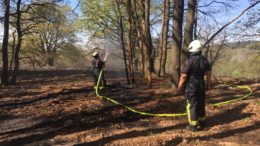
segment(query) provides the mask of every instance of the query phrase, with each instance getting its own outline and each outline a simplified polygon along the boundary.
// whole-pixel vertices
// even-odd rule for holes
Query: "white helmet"
[[[188,49],[189,47],[189,52],[199,52],[200,51],[202,46],[200,41],[198,40],[193,40],[189,45]]]
[[[99,55],[99,54],[96,50],[92,55],[94,57],[100,56]]]

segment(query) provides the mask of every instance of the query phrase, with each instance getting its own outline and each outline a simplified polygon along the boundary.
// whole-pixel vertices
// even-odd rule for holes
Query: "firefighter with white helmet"
[[[94,88],[96,88],[100,72],[104,66],[105,62],[104,62],[100,59],[99,54],[96,50],[92,55],[92,56],[94,59],[92,62],[93,69],[93,73],[94,83],[94,85],[95,83]],[[104,72],[102,75],[100,88],[102,89],[106,85],[106,81],[104,76]]]
[[[189,45],[189,50],[190,54],[189,59],[185,62],[181,75],[178,87],[178,91],[180,92],[184,90],[184,95],[187,100],[187,108],[186,106],[188,117],[189,125],[186,126],[186,129],[190,131],[196,131],[201,129],[201,127],[205,126],[206,113],[205,112],[205,90],[210,88],[211,69],[210,65],[208,61],[202,54],[201,50],[202,46],[200,41],[198,40],[193,40]],[[207,77],[207,84],[205,84],[204,78],[205,74]]]

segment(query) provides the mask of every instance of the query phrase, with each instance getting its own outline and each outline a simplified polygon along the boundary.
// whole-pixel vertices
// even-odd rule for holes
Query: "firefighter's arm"
[[[206,74],[207,83],[206,84],[206,89],[208,89],[209,90],[211,86],[211,71],[207,71]]]
[[[187,78],[187,74],[181,74],[181,75],[178,87],[178,92],[181,93],[183,91],[185,83]]]

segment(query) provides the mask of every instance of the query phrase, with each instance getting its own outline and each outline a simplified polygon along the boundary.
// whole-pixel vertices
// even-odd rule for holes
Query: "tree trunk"
[[[155,73],[155,67],[154,69],[155,61],[155,55],[156,51],[155,53],[155,48],[153,48],[152,42],[150,45],[150,51],[151,49],[150,54],[150,69],[152,73]],[[151,36],[150,39],[148,40],[151,40]]]
[[[193,31],[195,19],[195,14],[196,10],[197,0],[188,0],[188,8],[185,25],[184,36],[184,40],[182,54],[182,62],[183,62],[189,57],[185,54],[188,54],[188,46],[193,39]]]
[[[198,17],[198,4],[196,4],[195,9],[194,23],[193,35],[193,39],[197,39],[198,38],[197,33]]]
[[[49,67],[53,67],[54,65],[54,59],[52,54],[48,53],[47,63]]]
[[[125,68],[126,77],[128,85],[130,84],[130,82],[128,72],[128,67],[126,57],[126,53],[125,49],[126,50],[125,46],[124,37],[124,30],[123,23],[122,14],[120,6],[120,1],[118,0],[116,0],[117,4],[117,7],[119,15],[119,23],[120,33],[120,37],[122,48],[124,62]]]
[[[17,3],[17,15],[16,26],[18,37],[17,45],[16,46],[14,58],[15,64],[15,66],[13,74],[11,81],[11,84],[15,84],[16,83],[16,79],[19,69],[19,63],[20,65],[19,59],[19,55],[21,47],[22,41],[22,37],[21,24],[20,19],[21,21],[21,14],[20,10],[21,0],[18,0]]]
[[[134,0],[133,3],[134,5],[132,6],[134,10],[132,10],[132,14],[133,13],[135,17],[133,17],[135,22],[136,33],[138,37],[137,37],[139,41],[138,46],[142,56],[142,63],[144,75],[144,77],[147,81],[147,87],[150,88],[152,87],[151,68],[151,54],[152,44],[151,40],[149,20],[150,10],[150,0],[144,0],[142,1],[138,0]]]
[[[140,51],[140,55],[139,55],[141,59],[140,65],[140,69],[143,76],[145,76],[145,71],[144,73],[145,68],[144,65],[145,67],[144,62],[144,53],[143,46],[144,46],[142,41],[141,34],[140,30],[140,26],[138,26],[139,28],[137,31],[138,41],[138,46]]]
[[[142,17],[140,17],[138,12],[140,11],[140,8],[142,4],[140,4],[140,1],[138,1],[134,0],[134,4],[132,8],[133,8],[134,16],[135,23],[133,24],[135,24],[137,40],[138,40],[137,43],[138,50],[140,61],[140,63],[139,63],[142,76],[144,77],[145,76],[144,69],[145,71],[144,58],[144,52],[143,45],[144,47],[142,36],[142,28],[141,24],[142,20],[140,18]]]
[[[182,38],[182,32],[183,16],[184,4],[184,0],[174,0],[174,4],[173,19],[173,42],[172,46],[173,66],[171,76],[171,80],[174,86],[177,87],[179,80],[180,75],[181,57]]]
[[[159,78],[161,76],[165,76],[166,74],[165,68],[167,56],[167,45],[168,43],[167,38],[168,34],[169,18],[170,0],[165,0],[164,3],[163,16],[162,25],[162,29],[160,39],[160,43],[159,48],[160,52],[159,61],[158,74]]]
[[[3,62],[2,71],[1,80],[1,84],[6,85],[8,85],[9,81],[8,66],[8,45],[9,29],[9,21],[10,5],[10,0],[4,0],[5,11],[4,18],[4,33],[2,47],[2,56]]]
[[[48,66],[49,67],[53,67],[55,62],[55,58],[57,54],[56,53],[56,48],[50,47],[52,46],[48,44],[49,46],[48,45],[46,50],[47,58],[47,62],[46,62]]]
[[[11,73],[13,69],[13,63],[15,51],[16,45],[16,35],[15,37],[16,32],[15,30],[12,34],[13,40],[12,46],[12,50],[11,57],[9,65],[9,73]]]
[[[134,71],[133,62],[133,48],[132,33],[133,27],[132,29],[133,24],[131,23],[133,23],[131,4],[131,0],[127,0],[126,3],[127,12],[128,22],[128,33],[127,37],[128,47],[129,63],[130,73],[132,85],[135,87],[136,86],[135,79]]]
[[[155,48],[153,46],[152,39],[150,31],[150,19],[148,22],[148,30],[149,28],[148,33],[149,44],[150,56],[150,71],[153,73],[155,73],[154,62],[155,64]],[[149,16],[150,14],[150,9],[149,11]]]
[[[144,11],[142,19],[142,28],[143,32],[142,39],[143,39],[144,59],[145,65],[144,63],[145,71],[145,77],[147,80],[147,87],[150,88],[152,87],[151,69],[150,67],[151,62],[150,57],[151,50],[149,34],[150,34],[149,29],[149,25],[150,7],[150,0],[145,0],[143,1],[142,2],[142,6]]]

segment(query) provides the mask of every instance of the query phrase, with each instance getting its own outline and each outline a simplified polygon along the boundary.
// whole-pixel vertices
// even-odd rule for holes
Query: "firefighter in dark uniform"
[[[205,90],[210,88],[211,78],[211,68],[209,63],[207,59],[202,55],[201,48],[201,44],[199,40],[195,40],[190,43],[189,48],[190,55],[188,60],[185,62],[180,79],[180,81],[178,87],[178,91],[181,92],[184,90],[185,99],[187,99],[187,108],[186,106],[188,117],[189,125],[186,126],[186,129],[190,131],[195,131],[199,130],[204,126],[205,126],[206,115],[205,110]],[[206,74],[207,81],[205,84],[204,77]]]
[[[99,54],[98,52],[94,52],[92,55],[94,59],[92,63],[93,69],[93,71],[94,85],[95,83],[94,88],[96,88],[100,72],[104,66],[105,63],[99,58]],[[105,84],[106,86],[106,81],[104,75],[104,73],[102,74],[100,89],[104,88]]]

